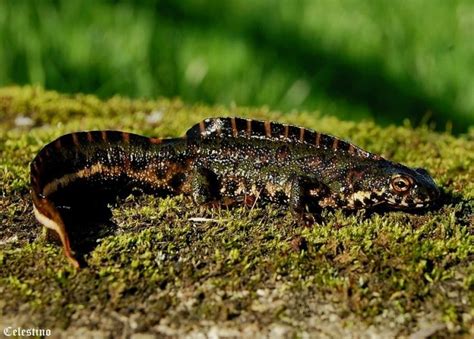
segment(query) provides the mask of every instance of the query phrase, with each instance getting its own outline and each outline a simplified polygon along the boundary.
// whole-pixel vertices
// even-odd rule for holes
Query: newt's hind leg
[[[216,204],[220,198],[219,189],[219,185],[216,174],[212,171],[205,168],[198,168],[192,172],[191,177],[191,194],[193,199],[196,204],[201,205],[208,204],[212,206]]]
[[[72,252],[68,235],[62,218],[60,214],[57,209],[51,201],[46,198],[42,198],[35,196],[33,200],[34,202],[33,206],[36,219],[44,226],[49,230],[54,231],[57,235],[62,243],[64,252],[67,258],[74,267],[79,268],[80,264],[74,256]]]

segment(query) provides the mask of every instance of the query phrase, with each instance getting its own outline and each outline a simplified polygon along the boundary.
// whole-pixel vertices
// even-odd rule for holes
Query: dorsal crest
[[[350,143],[333,136],[305,128],[276,122],[247,119],[235,117],[227,117],[223,118],[209,118],[202,121],[190,128],[186,133],[187,138],[193,140],[198,140],[210,138],[235,138],[258,139],[289,142],[306,144],[314,147],[327,149],[336,152],[341,151],[353,155],[365,158],[381,159],[381,157],[366,151]]]

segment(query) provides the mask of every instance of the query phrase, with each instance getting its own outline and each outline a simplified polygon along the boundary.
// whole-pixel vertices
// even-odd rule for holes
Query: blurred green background
[[[63,92],[85,92],[108,98],[116,94],[133,97],[179,96],[185,101],[259,106],[264,105],[283,112],[298,110],[315,110],[353,120],[372,118],[379,124],[400,123],[409,118],[413,125],[428,123],[438,130],[452,130],[456,133],[465,132],[474,122],[474,0],[422,0],[400,1],[323,0],[273,1],[228,0],[224,1],[182,0],[103,1],[71,0],[42,1],[0,0],[0,85],[21,84],[36,84]]]

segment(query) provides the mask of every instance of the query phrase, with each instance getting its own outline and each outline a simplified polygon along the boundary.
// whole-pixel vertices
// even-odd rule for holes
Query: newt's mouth
[[[385,202],[392,208],[397,209],[421,209],[430,207],[434,205],[438,199],[439,194],[432,197],[430,196],[423,199],[414,199],[407,196],[398,201],[394,199],[389,199]]]
[[[394,204],[389,202],[388,204],[391,208],[403,210],[418,209],[420,209],[429,207],[434,204],[434,201],[428,200],[429,201],[424,201],[409,203],[403,202],[396,204]]]

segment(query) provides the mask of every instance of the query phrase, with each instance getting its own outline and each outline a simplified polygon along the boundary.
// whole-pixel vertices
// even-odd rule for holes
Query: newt
[[[67,192],[72,188],[88,192],[88,203],[100,198],[95,191],[106,191],[114,195],[124,190],[135,189],[160,196],[184,194],[190,196],[196,204],[254,204],[261,201],[279,204],[287,207],[297,215],[310,218],[322,208],[365,209],[382,206],[392,209],[414,209],[430,207],[436,202],[440,194],[438,187],[425,169],[407,167],[366,151],[344,140],[309,129],[270,121],[262,121],[231,117],[206,119],[191,127],[183,137],[162,139],[118,131],[94,131],[78,132],[64,135],[43,147],[31,163],[31,175],[32,197],[36,219],[45,227],[57,233],[67,257],[74,266],[79,267],[70,245],[68,231],[61,212]]]

